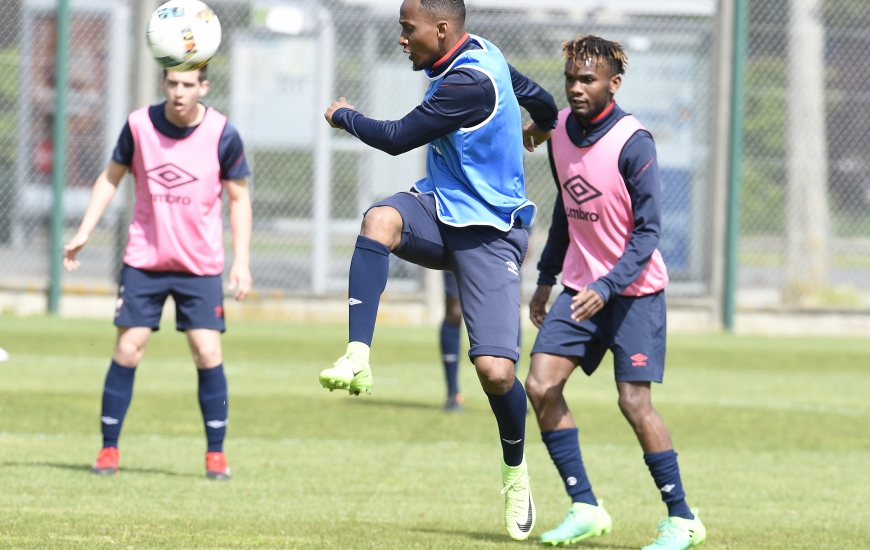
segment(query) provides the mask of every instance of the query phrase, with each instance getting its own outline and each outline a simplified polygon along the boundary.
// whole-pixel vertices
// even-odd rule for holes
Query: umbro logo
[[[517,266],[514,262],[508,261],[504,263],[506,263],[508,269],[512,274],[517,275],[518,275],[519,270]]]
[[[566,483],[568,486],[572,486],[576,485],[577,481],[577,480],[575,477],[571,476],[566,479]]]
[[[443,361],[448,362],[454,362],[458,361],[458,355],[456,354],[444,354],[443,357]]]
[[[675,484],[668,484],[660,488],[660,491],[665,493],[669,493],[676,487]]]
[[[512,445],[517,444],[523,441],[522,439],[515,440],[511,440],[503,439],[501,440]]]
[[[214,420],[206,422],[206,426],[207,426],[213,429],[217,429],[222,428],[227,426],[228,422],[228,420]]]
[[[362,303],[362,301],[354,298],[350,298],[348,301],[349,306],[352,306],[357,305]]]
[[[602,196],[602,193],[580,175],[576,175],[563,184],[563,188],[568,192],[571,197],[578,205]]]
[[[107,425],[115,425],[119,424],[119,420],[115,418],[107,416],[102,416],[101,418],[101,422]]]
[[[637,367],[643,367],[647,366],[648,357],[640,353],[631,356],[630,358],[632,362],[632,366]]]
[[[198,181],[196,177],[171,163],[148,170],[146,173],[148,179],[168,189],[172,189],[183,185]]]

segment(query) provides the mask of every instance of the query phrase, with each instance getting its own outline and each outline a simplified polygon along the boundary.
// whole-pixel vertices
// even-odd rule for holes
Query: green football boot
[[[558,546],[573,544],[583,540],[603,535],[611,532],[613,521],[603,506],[603,500],[599,500],[598,505],[594,506],[584,503],[573,503],[564,521],[554,529],[544,533],[541,537],[541,543],[545,545]]]
[[[650,545],[646,546],[641,550],[683,550],[703,544],[706,539],[706,530],[698,515],[698,508],[691,510],[695,517],[691,520],[678,517],[670,517],[659,522],[658,527],[660,534],[656,541]]]
[[[322,386],[332,391],[336,389],[347,389],[351,395],[358,395],[362,392],[371,394],[373,383],[372,373],[368,362],[370,347],[360,342],[349,342],[346,354],[336,361],[333,367],[322,371],[319,378]]]
[[[505,497],[505,526],[510,537],[515,540],[520,541],[527,539],[534,526],[536,518],[536,512],[532,495],[525,456],[519,466],[513,467],[506,465],[503,461],[501,469],[503,481],[503,488],[501,492]]]

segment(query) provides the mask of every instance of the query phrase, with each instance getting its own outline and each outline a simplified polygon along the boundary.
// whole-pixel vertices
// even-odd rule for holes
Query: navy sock
[[[198,396],[203,417],[208,445],[207,452],[222,452],[228,418],[228,395],[226,378],[222,364],[214,368],[198,370]]]
[[[440,342],[443,362],[448,393],[448,397],[453,396],[459,393],[458,377],[460,325],[454,325],[444,321],[442,324],[440,334]]]
[[[519,380],[515,378],[514,384],[508,392],[503,395],[486,394],[497,421],[503,452],[504,462],[509,466],[515,467],[520,465],[523,459],[526,415],[527,411],[527,399],[525,390]]]
[[[644,453],[644,459],[657,486],[661,492],[663,502],[668,506],[668,515],[689,519],[695,518],[685,500],[685,493],[682,486],[677,459],[677,454],[673,449],[656,453]]]
[[[388,247],[376,241],[360,235],[357,239],[351,262],[349,276],[349,342],[358,341],[370,346],[372,342],[379,301],[387,282],[389,270],[389,259],[390,251]]]
[[[593,493],[582,459],[577,428],[569,428],[557,430],[541,432],[542,439],[565,485],[565,489],[574,502],[586,503],[595,506],[599,503]]]
[[[104,388],[101,413],[101,423],[103,439],[103,447],[117,447],[119,436],[132,397],[136,367],[125,367],[120,365],[113,360],[107,373]]]

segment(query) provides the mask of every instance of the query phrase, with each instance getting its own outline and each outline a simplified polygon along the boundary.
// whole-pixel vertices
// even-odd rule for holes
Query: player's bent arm
[[[661,219],[661,189],[654,142],[648,132],[640,131],[630,138],[620,155],[619,166],[631,200],[633,218],[635,225],[625,249],[619,259],[608,274],[590,284],[589,288],[595,291],[607,302],[611,296],[618,294],[635,281],[648,264],[660,241]]]
[[[94,184],[88,205],[82,221],[76,234],[64,247],[63,265],[69,271],[73,271],[79,267],[80,263],[76,259],[76,255],[87,242],[92,232],[105,212],[115,194],[122,179],[128,170],[128,167],[115,161],[111,160],[105,170],[99,175]]]
[[[250,272],[250,246],[252,230],[252,208],[250,194],[246,177],[232,180],[225,180],[225,185],[229,199],[230,222],[233,241],[234,260],[230,271],[229,290],[235,290],[235,300],[242,300],[250,291],[252,287],[252,278]]]

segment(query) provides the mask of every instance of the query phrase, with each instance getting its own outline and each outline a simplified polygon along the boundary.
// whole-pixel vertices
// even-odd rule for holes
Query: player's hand
[[[64,247],[64,254],[62,262],[65,269],[69,272],[73,272],[80,266],[80,262],[76,258],[77,254],[88,241],[88,235],[77,233]]]
[[[540,328],[543,322],[547,312],[546,307],[551,293],[552,287],[547,285],[538,285],[536,290],[530,302],[529,308],[530,314],[530,319],[536,328]]]
[[[229,279],[228,290],[236,290],[234,297],[236,301],[241,301],[248,295],[252,288],[252,277],[249,268],[247,264],[242,265],[234,262],[229,275]]]
[[[589,319],[604,307],[605,303],[602,297],[596,292],[585,287],[574,296],[571,307],[572,312],[571,317],[573,321],[583,321]]]
[[[530,121],[523,126],[523,143],[526,150],[530,152],[534,151],[536,147],[547,141],[552,136],[552,130],[541,130],[534,121]]]
[[[340,108],[356,109],[351,105],[347,101],[344,97],[340,97],[339,100],[332,103],[325,113],[324,116],[327,122],[334,128],[341,129],[342,127],[334,123],[332,119],[333,114]]]

